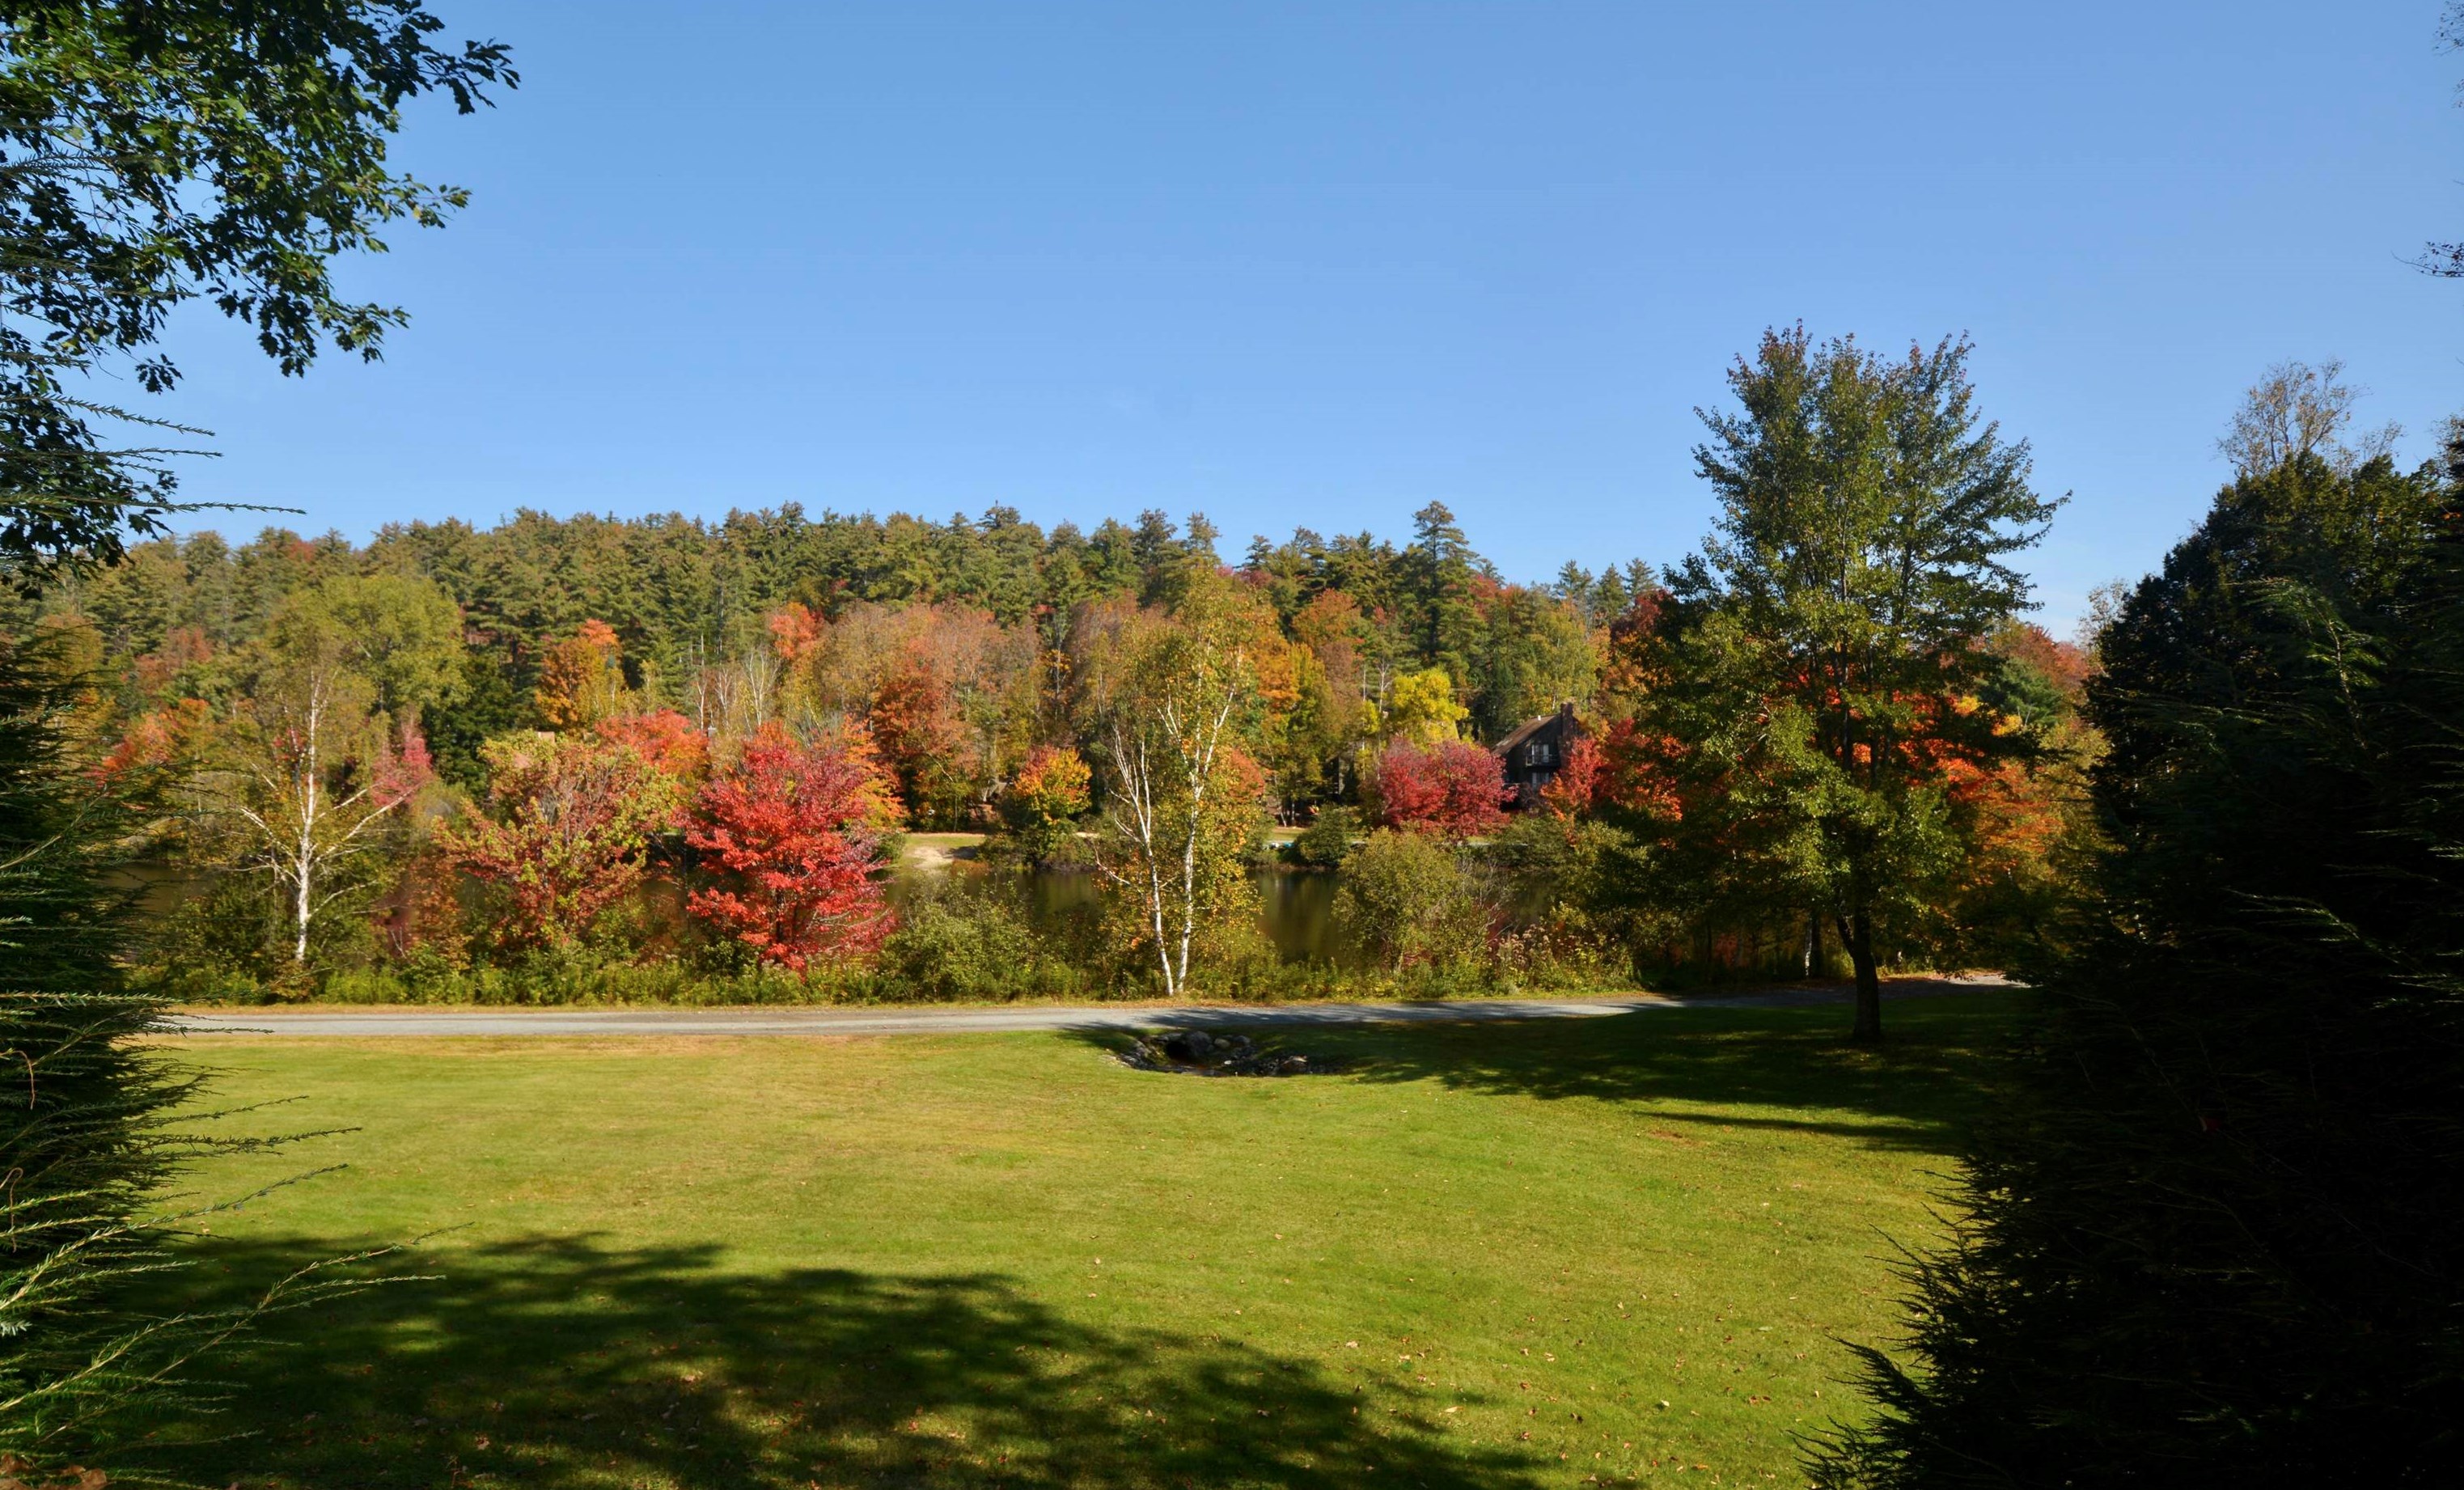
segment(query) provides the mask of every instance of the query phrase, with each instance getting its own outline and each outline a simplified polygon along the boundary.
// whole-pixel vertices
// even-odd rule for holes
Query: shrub
[[[1013,999],[1038,993],[1048,979],[1038,939],[1019,909],[993,886],[970,886],[959,880],[921,893],[905,908],[899,926],[884,944],[876,967],[875,987],[888,997],[995,1001]]]
[[[1331,868],[1339,865],[1352,850],[1353,840],[1359,832],[1356,814],[1349,807],[1339,804],[1330,804],[1321,808],[1311,822],[1292,842],[1289,851],[1291,862],[1312,868]]]
[[[1485,945],[1487,919],[1455,856],[1424,835],[1391,831],[1375,832],[1344,862],[1333,914],[1344,934],[1392,970],[1416,962],[1437,964],[1455,962],[1465,949]]]
[[[1391,745],[1378,759],[1375,779],[1378,822],[1387,827],[1435,835],[1458,844],[1503,824],[1503,762],[1491,752],[1462,741],[1445,741],[1424,749],[1407,744]]]

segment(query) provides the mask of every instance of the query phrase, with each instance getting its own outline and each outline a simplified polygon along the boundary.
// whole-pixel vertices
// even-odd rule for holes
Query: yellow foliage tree
[[[1452,741],[1460,737],[1460,725],[1469,712],[1457,699],[1452,680],[1442,668],[1434,668],[1418,672],[1401,674],[1395,680],[1380,723],[1380,733],[1389,740],[1426,745]]]

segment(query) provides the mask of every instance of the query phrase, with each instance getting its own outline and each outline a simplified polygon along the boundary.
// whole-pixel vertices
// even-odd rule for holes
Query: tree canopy
[[[173,313],[199,298],[248,327],[284,374],[302,373],[324,347],[375,359],[402,309],[343,298],[332,279],[331,261],[347,252],[384,250],[387,224],[437,225],[468,200],[461,188],[425,184],[391,167],[385,148],[409,100],[439,93],[467,114],[518,79],[499,43],[439,44],[443,23],[419,0],[11,0],[0,5],[0,576],[22,587],[37,585],[56,564],[119,559],[127,534],[160,533],[177,488],[163,444],[197,433],[96,401],[94,377],[124,364],[148,394],[172,389],[180,372],[157,345]]]
[[[1634,710],[1642,736],[1663,743],[1652,769],[1669,779],[1661,796],[1691,805],[1672,820],[1693,855],[1736,892],[1800,906],[1833,919],[1858,974],[1859,1036],[1881,1034],[1875,927],[1923,902],[1968,855],[1958,795],[1962,775],[2025,750],[2029,740],[1976,696],[2000,668],[1991,644],[2029,604],[2027,581],[2008,560],[2038,540],[2056,506],[2031,490],[2026,442],[2008,443],[1976,412],[1964,341],[1947,340],[1889,362],[1844,339],[1818,343],[1799,328],[1767,333],[1752,362],[1740,362],[1728,380],[1738,407],[1702,415],[1711,436],[1695,459],[1722,503],[1716,532],[1674,574]]]

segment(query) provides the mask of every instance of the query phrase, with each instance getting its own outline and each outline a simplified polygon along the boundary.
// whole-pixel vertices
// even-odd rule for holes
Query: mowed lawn
[[[300,1099],[236,1122],[358,1129],[207,1171],[199,1189],[215,1194],[326,1162],[350,1166],[217,1218],[198,1282],[235,1290],[338,1250],[451,1228],[393,1263],[424,1275],[278,1322],[273,1342],[221,1362],[242,1388],[221,1428],[253,1435],[183,1454],[165,1466],[202,1483],[297,1486],[1514,1486],[1640,1481],[1802,1484],[1793,1436],[1856,1410],[1842,1340],[1884,1341],[1897,1329],[1892,1246],[1932,1238],[1945,1163],[2013,996],[1987,992],[1895,1002],[1893,1042],[1877,1054],[1843,1044],[1844,1009],[1653,1013],[1588,1020],[1305,1033],[1284,1043],[1356,1063],[1346,1075],[1215,1081],[1127,1070],[1101,1038],[1044,1034],[854,1039],[274,1041],[198,1042],[227,1103]]]

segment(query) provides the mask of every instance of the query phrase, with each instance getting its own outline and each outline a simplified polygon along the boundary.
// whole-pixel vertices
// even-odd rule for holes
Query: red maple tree
[[[1563,821],[1587,816],[1592,810],[1600,788],[1605,757],[1598,741],[1589,734],[1578,736],[1565,753],[1563,765],[1539,791],[1540,804],[1552,818]]]
[[[729,887],[694,891],[689,902],[692,911],[751,947],[761,959],[802,973],[813,960],[853,956],[874,951],[892,927],[882,886],[872,878],[882,843],[878,827],[888,788],[869,739],[855,731],[803,743],[773,724],[747,745],[736,766],[702,788],[687,841],[728,881]]]
[[[1681,822],[1687,816],[1690,756],[1683,743],[1667,734],[1652,733],[1633,718],[1612,718],[1595,739],[1582,742],[1594,755],[1585,764],[1586,805],[1592,810],[1612,809],[1665,826]]]
[[[1379,821],[1384,826],[1432,834],[1459,843],[1503,824],[1503,764],[1494,753],[1463,741],[1446,741],[1423,748],[1401,742],[1389,747],[1378,760],[1375,778]]]

